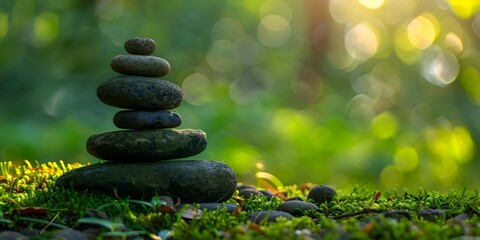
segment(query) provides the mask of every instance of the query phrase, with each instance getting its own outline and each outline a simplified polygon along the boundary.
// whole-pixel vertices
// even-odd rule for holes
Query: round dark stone
[[[148,162],[171,159],[175,159],[193,156],[200,153],[206,148],[207,144],[206,134],[202,130],[184,129],[154,129],[150,130],[126,130],[109,132],[92,135],[87,141],[86,147],[88,152],[92,155],[101,159],[119,162]]]
[[[439,209],[422,209],[420,210],[419,210],[417,215],[419,219],[420,218],[429,221],[438,221],[445,220],[446,215],[444,211]]]
[[[227,165],[223,163],[215,161],[191,160],[172,160],[170,161],[165,161],[145,163],[100,163],[72,170],[61,176],[57,181],[58,186],[68,187],[72,186],[75,189],[82,192],[86,190],[124,197],[130,197],[134,199],[142,199],[149,200],[155,196],[169,196],[175,199],[179,198],[182,203],[222,202],[227,200],[233,195],[236,185],[236,177],[234,171]]]
[[[294,217],[290,214],[286,212],[280,211],[260,211],[258,212],[254,212],[247,215],[246,218],[247,221],[251,221],[254,223],[260,223],[264,221],[270,222],[274,222],[280,217],[286,218],[289,219]]]
[[[97,96],[102,102],[111,106],[129,109],[142,110],[148,110],[152,111],[159,110],[167,110],[175,108],[179,106],[183,100],[183,94],[179,86],[168,81],[147,77],[123,75],[107,79],[100,84],[97,89]]]
[[[119,128],[130,129],[141,129],[148,128],[152,129],[167,128],[172,128],[180,126],[182,122],[182,119],[180,115],[174,112],[166,111],[162,110],[158,111],[141,111],[125,110],[116,113],[113,119],[114,124]]]
[[[296,196],[294,197],[292,197],[285,200],[286,201],[302,201],[304,200],[300,197]]]
[[[315,202],[319,204],[330,201],[336,194],[336,191],[332,188],[327,186],[319,185],[321,186],[316,186],[310,190],[307,199],[311,199],[315,201]]]
[[[238,194],[240,196],[246,199],[248,199],[255,196],[264,196],[261,192],[255,189],[249,188],[245,188],[241,190],[240,190]]]
[[[258,191],[264,195],[264,196],[269,197],[275,197],[276,195],[271,192],[267,190],[260,190]]]
[[[131,75],[151,77],[159,77],[164,76],[168,74],[170,70],[170,64],[164,59],[159,57],[153,56],[131,55],[117,55],[112,59],[111,64],[111,68],[115,71],[122,74]]]
[[[304,211],[313,210],[315,211],[319,209],[318,208],[315,204],[308,202],[301,201],[295,200],[289,200],[291,201],[286,201],[282,203],[279,205],[277,210],[287,212],[293,215],[302,215]]]
[[[410,220],[412,219],[410,212],[406,210],[389,210],[382,213],[383,214],[385,218],[389,218],[393,219],[400,220],[404,218]]]
[[[148,55],[154,52],[156,45],[155,41],[152,39],[144,37],[136,37],[128,39],[125,43],[124,47],[127,52],[131,54],[140,55]]]
[[[237,205],[233,204],[228,204],[220,203],[216,202],[218,203],[199,203],[198,205],[198,209],[203,211],[207,210],[210,211],[214,211],[218,209],[220,209],[218,210],[224,209],[229,213],[233,213]],[[177,206],[177,210],[181,210],[183,207],[187,206],[192,207],[196,207],[189,204],[179,204],[181,205]]]

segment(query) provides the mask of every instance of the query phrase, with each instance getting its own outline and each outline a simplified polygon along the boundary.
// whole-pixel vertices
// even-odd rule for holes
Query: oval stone
[[[112,59],[111,64],[111,68],[115,71],[122,74],[143,76],[150,77],[159,77],[164,76],[169,73],[170,69],[170,64],[164,59],[159,57],[153,56],[131,55],[117,55]]]
[[[314,210],[314,211],[318,210],[318,207],[314,204],[313,203],[296,200],[289,200],[291,201],[286,201],[282,203],[279,205],[277,210],[287,212],[293,215],[302,215],[304,211]]]
[[[111,106],[129,109],[144,110],[166,110],[175,108],[179,106],[183,100],[183,94],[179,86],[168,81],[153,78],[123,75],[107,79],[100,84],[97,89],[97,97],[104,103]]]
[[[203,211],[207,210],[209,211],[213,211],[220,210],[220,211],[224,210],[229,213],[233,213],[237,207],[238,206],[234,204],[230,204],[226,203],[227,204],[217,202],[215,203],[198,203],[198,209]],[[197,208],[197,206],[195,205],[185,204],[181,204],[176,207],[176,208],[179,212],[182,208],[187,207],[192,207]]]
[[[332,188],[328,186],[318,185],[320,186],[315,186],[315,187],[311,189],[307,197],[307,199],[311,199],[315,201],[316,203],[320,204],[322,203],[331,201],[334,196],[336,195],[336,191]]]
[[[417,214],[418,218],[423,219],[429,221],[434,221],[432,222],[439,221],[444,221],[446,217],[446,215],[444,211],[440,209],[420,209]]]
[[[290,214],[286,212],[280,211],[261,211],[257,212],[254,212],[247,215],[246,218],[247,221],[251,221],[258,224],[264,221],[270,222],[274,222],[278,219],[276,218],[282,217],[288,219],[293,218],[293,215]]]
[[[156,45],[155,41],[153,39],[144,37],[136,37],[128,39],[125,43],[124,47],[127,52],[131,54],[140,55],[148,55],[154,52]]]
[[[176,113],[168,111],[140,111],[124,110],[116,113],[113,119],[114,124],[119,128],[130,129],[141,129],[148,128],[152,129],[167,128],[172,128],[180,126],[182,122],[182,119],[180,115]]]
[[[195,155],[200,153],[206,148],[207,144],[206,134],[202,130],[184,129],[154,129],[152,130],[125,130],[101,133],[90,136],[86,145],[87,151],[92,155],[98,158],[118,162],[149,162],[163,160],[183,158]]]
[[[57,181],[58,186],[68,187],[73,186],[73,188],[79,191],[89,191],[100,192],[111,195],[116,195],[122,197],[130,197],[136,199],[144,199],[149,200],[153,197],[158,196],[169,196],[176,200],[178,198],[184,203],[222,202],[227,200],[233,195],[236,185],[236,177],[234,171],[227,165],[223,163],[214,161],[192,160],[172,160],[170,161],[165,161],[145,163],[100,163],[72,170],[61,176]]]

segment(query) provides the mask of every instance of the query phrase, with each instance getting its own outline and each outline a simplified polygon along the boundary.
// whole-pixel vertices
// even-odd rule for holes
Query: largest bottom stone
[[[136,199],[149,199],[155,196],[167,195],[175,199],[179,198],[183,203],[222,202],[228,200],[234,193],[236,186],[236,177],[234,171],[226,164],[214,161],[192,160],[170,160],[166,161],[145,163],[100,163],[84,167],[70,171],[61,176],[57,181],[57,186],[72,187],[79,191],[85,191],[100,192],[123,197],[130,197]]]

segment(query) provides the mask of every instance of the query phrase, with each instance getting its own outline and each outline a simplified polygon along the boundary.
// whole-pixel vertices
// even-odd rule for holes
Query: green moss
[[[42,236],[49,236],[53,230],[68,228],[78,229],[81,224],[88,223],[93,226],[100,227],[99,237],[115,237],[126,238],[136,236],[145,239],[154,239],[160,237],[173,236],[177,239],[250,239],[335,239],[346,237],[353,239],[448,239],[461,236],[480,236],[479,200],[477,191],[453,190],[444,194],[423,189],[401,193],[394,191],[379,192],[358,186],[350,191],[338,191],[338,195],[330,202],[317,204],[320,210],[316,212],[309,212],[304,216],[291,219],[279,219],[275,222],[264,222],[257,224],[245,220],[247,215],[255,211],[276,209],[283,200],[277,197],[255,197],[244,199],[235,195],[227,203],[239,205],[233,214],[223,209],[201,212],[201,218],[185,218],[188,208],[173,210],[160,201],[136,201],[128,199],[117,199],[113,197],[58,188],[55,184],[56,179],[66,171],[82,166],[78,164],[65,165],[62,161],[57,163],[37,164],[33,165],[29,162],[16,166],[10,162],[0,162],[0,229],[7,229],[17,231],[27,228],[43,229]],[[446,218],[431,222],[417,217],[417,211],[427,209],[443,209]],[[295,186],[282,186],[279,190],[288,197],[297,196],[305,198],[308,190],[304,193]],[[95,209],[106,213],[108,219],[86,215],[86,209]],[[392,215],[392,210],[405,210]],[[461,219],[460,214],[464,214],[468,219]],[[401,215],[406,212],[410,217]]]

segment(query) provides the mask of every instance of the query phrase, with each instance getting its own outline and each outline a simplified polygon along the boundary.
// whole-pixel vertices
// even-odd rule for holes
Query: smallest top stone
[[[148,55],[154,52],[156,45],[155,41],[152,39],[144,37],[135,37],[127,40],[124,45],[126,51],[131,54],[138,55]]]

